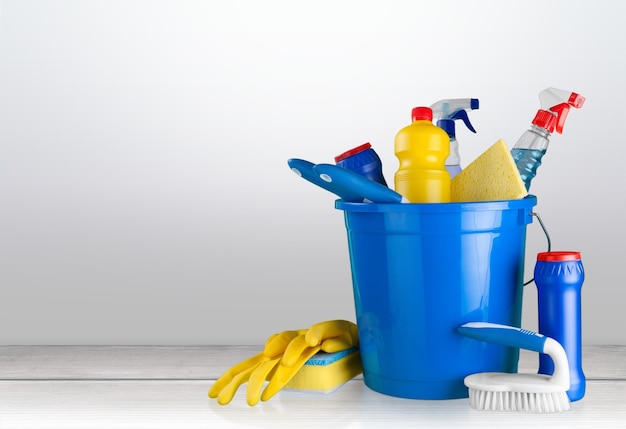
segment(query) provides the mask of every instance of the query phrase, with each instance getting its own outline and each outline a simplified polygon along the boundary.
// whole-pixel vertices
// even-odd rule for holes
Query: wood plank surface
[[[217,376],[237,362],[259,351],[261,346],[136,347],[80,346],[47,347],[5,346],[0,349],[0,429],[93,428],[208,428],[252,427],[263,428],[292,427],[361,428],[458,427],[480,428],[489,427],[542,427],[570,428],[589,427],[626,428],[626,378],[624,374],[624,354],[626,347],[586,347],[584,357],[588,382],[586,396],[567,412],[555,414],[491,413],[471,410],[467,399],[436,401],[413,400],[388,396],[373,391],[364,385],[362,378],[356,378],[330,394],[310,393],[284,390],[268,401],[251,408],[245,401],[245,388],[240,388],[230,405],[221,406],[207,396],[207,392]],[[523,353],[520,362],[520,370],[536,371],[536,354]]]
[[[144,379],[213,380],[236,363],[261,351],[263,346],[246,346],[0,346],[0,380],[65,379]],[[584,346],[583,351],[583,367],[587,379],[626,380],[626,346]],[[537,370],[538,362],[537,354],[523,350],[520,352],[519,372],[532,372]]]

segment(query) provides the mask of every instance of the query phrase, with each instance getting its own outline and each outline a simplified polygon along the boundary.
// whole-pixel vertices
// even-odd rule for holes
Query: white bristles
[[[570,386],[568,361],[564,349],[558,342],[551,338],[545,337],[544,345],[541,351],[549,355],[554,363],[554,372],[552,376],[543,374],[487,372],[473,374],[465,377],[464,382],[468,388],[470,406],[475,409],[485,411],[504,411],[538,413],[551,413],[565,411],[570,409],[570,403],[567,391]]]
[[[566,411],[570,409],[570,402],[566,392],[538,393],[506,391],[488,391],[469,388],[469,401],[472,408],[483,411],[504,411],[538,413],[550,413]]]

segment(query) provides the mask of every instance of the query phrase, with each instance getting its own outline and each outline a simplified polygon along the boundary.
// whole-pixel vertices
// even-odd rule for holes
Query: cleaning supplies
[[[506,200],[519,199],[527,195],[526,189],[507,146],[503,140],[499,140],[472,162],[451,181],[451,201],[458,202]]]
[[[538,253],[534,273],[534,280],[536,284],[538,293],[538,300],[539,332],[560,342],[568,356],[570,376],[570,387],[567,393],[571,402],[576,401],[582,398],[585,393],[586,382],[582,367],[581,332],[581,289],[584,279],[584,271],[579,252],[571,251],[553,251]],[[551,359],[545,355],[540,355],[539,364],[539,373],[550,375],[554,370],[554,365]]]
[[[445,162],[445,166],[453,179],[461,170],[459,147],[456,137],[455,124],[455,120],[461,119],[471,132],[477,133],[470,122],[466,109],[474,110],[479,108],[479,100],[475,98],[461,98],[459,99],[445,99],[437,102],[430,106],[432,110],[435,123],[448,134],[450,141],[450,153]]]
[[[570,410],[570,403],[566,392],[570,387],[568,358],[561,344],[552,338],[515,327],[484,322],[471,322],[463,325],[457,329],[463,335],[475,339],[517,348],[521,348],[547,354],[554,362],[554,372],[552,377],[540,374],[504,373],[493,372],[472,374],[464,378],[464,382],[469,390],[470,406],[475,409],[487,411],[518,411],[538,413],[560,412]]]
[[[312,357],[321,350],[329,353],[333,353],[353,348],[358,345],[358,330],[354,323],[344,320],[330,320],[313,324],[309,329],[283,331],[268,338],[262,352],[236,364],[219,377],[209,390],[208,394],[210,398],[217,398],[218,404],[225,405],[232,400],[238,388],[244,383],[248,383],[246,395],[247,403],[252,406],[257,404],[259,400],[267,401],[285,386]],[[263,391],[266,380],[270,381]]]
[[[368,178],[385,186],[388,186],[383,175],[382,167],[382,163],[378,155],[371,146],[369,142],[349,150],[339,155],[334,158],[336,165],[356,172]]]
[[[399,167],[394,176],[395,190],[413,203],[438,203],[450,201],[450,175],[445,166],[445,161],[450,152],[449,138],[446,132],[432,123],[433,113],[430,107],[417,107],[412,110],[412,123],[399,131],[395,137],[394,144],[395,154],[399,161]]]
[[[564,124],[568,114],[570,107],[581,108],[584,103],[585,98],[576,93],[548,87],[539,94],[542,109],[538,110],[530,128],[524,132],[514,146],[511,152],[523,181],[527,190],[529,190],[531,181],[535,176],[548,147],[550,134],[556,129],[557,133],[562,133]]]

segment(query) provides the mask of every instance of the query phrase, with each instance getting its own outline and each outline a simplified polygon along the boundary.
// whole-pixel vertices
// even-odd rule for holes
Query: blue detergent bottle
[[[552,88],[548,88],[540,92],[539,96],[541,103],[542,109],[538,110],[529,129],[523,133],[512,149],[511,153],[527,190],[531,189],[530,184],[542,162],[541,161],[547,150],[550,136],[555,129],[561,135],[570,107],[580,108],[584,104],[585,98],[576,93]]]
[[[371,146],[371,143],[368,142],[347,151],[335,157],[334,159],[337,166],[351,170],[385,186],[388,186],[383,175],[382,167],[382,163],[378,155]]]
[[[584,279],[584,269],[581,261],[580,252],[570,251],[551,251],[538,253],[534,273],[534,280],[537,286],[538,300],[539,332],[556,340],[562,345],[568,358],[570,377],[570,387],[567,393],[570,401],[577,401],[584,396],[586,388],[586,381],[582,366],[581,327],[581,290]],[[551,358],[547,355],[541,354],[539,360],[539,374],[553,375],[554,365]]]
[[[456,138],[455,121],[461,119],[470,131],[477,133],[469,120],[467,109],[472,110],[479,108],[479,100],[476,98],[460,98],[458,99],[446,99],[440,100],[430,106],[433,112],[433,117],[436,125],[446,131],[450,139],[450,153],[445,162],[445,167],[452,178],[462,171],[460,160],[459,145]]]

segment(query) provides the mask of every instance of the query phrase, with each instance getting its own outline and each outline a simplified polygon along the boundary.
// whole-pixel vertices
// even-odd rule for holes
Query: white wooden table
[[[493,427],[626,428],[626,346],[587,346],[583,352],[583,363],[588,382],[586,397],[572,404],[572,410],[557,414],[488,413],[471,410],[466,399],[438,401],[424,401],[391,397],[374,392],[365,386],[361,377],[355,378],[331,394],[323,394],[282,391],[268,401],[251,408],[245,401],[245,389],[241,389],[229,405],[221,406],[207,397],[208,389],[217,377],[235,363],[260,351],[262,346],[137,347],[127,346],[1,346],[0,351],[0,429],[31,428],[35,429],[58,428],[211,428],[250,427],[265,428],[288,427],[342,428]],[[536,372],[538,355],[523,351],[520,361],[520,372]]]

